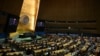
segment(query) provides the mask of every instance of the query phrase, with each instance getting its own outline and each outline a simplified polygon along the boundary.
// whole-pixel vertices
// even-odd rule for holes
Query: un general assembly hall
[[[0,0],[0,56],[100,56],[100,0]]]

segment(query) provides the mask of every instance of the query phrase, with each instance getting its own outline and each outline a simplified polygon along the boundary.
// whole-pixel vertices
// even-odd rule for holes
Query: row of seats
[[[8,43],[10,48],[13,48],[17,50],[12,52],[11,51],[9,52],[7,51],[6,55],[10,56],[8,55],[12,54],[10,55],[15,55],[16,51],[17,53],[17,55],[23,55],[27,54],[25,55],[41,56],[92,56],[90,55],[95,56],[99,56],[100,54],[100,41],[99,43],[100,38],[98,37],[85,37],[77,36],[79,37],[64,36],[60,37],[62,36],[58,37],[60,36],[47,36],[44,38],[38,39],[34,39],[30,42],[24,42],[26,41],[19,42],[12,40],[8,42],[10,43]],[[1,48],[0,50],[2,50]],[[2,51],[1,52],[2,54]]]
[[[11,43],[4,43],[0,44],[0,56],[23,56],[23,51],[19,51],[15,49],[17,48],[14,48],[14,47],[9,44]]]

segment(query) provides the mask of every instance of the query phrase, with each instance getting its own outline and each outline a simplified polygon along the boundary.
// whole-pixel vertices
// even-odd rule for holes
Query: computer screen
[[[34,31],[39,32],[43,32],[45,29],[45,21],[41,20],[38,20],[36,26],[36,30]]]
[[[44,27],[44,22],[42,21],[38,21],[37,23],[37,27]]]
[[[7,33],[16,32],[17,27],[19,22],[19,16],[14,15],[9,13],[0,11],[0,33]]]
[[[9,14],[7,17],[6,28],[5,29],[6,31],[4,32],[11,33],[12,32],[16,32],[19,21],[19,17],[15,15]]]

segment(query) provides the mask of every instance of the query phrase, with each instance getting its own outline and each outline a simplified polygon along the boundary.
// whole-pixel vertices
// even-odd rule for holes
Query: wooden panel
[[[94,8],[95,4],[94,6],[94,0],[73,0],[75,1],[71,0],[42,0],[40,6],[41,4],[40,8],[39,15],[40,20],[41,18],[47,20],[48,20],[52,19],[50,20],[69,20],[73,19],[73,20],[88,19],[95,19],[95,17],[94,12],[95,14]]]
[[[79,28],[84,28],[82,27],[89,28],[97,28],[95,29],[99,32],[97,33],[100,33],[100,24],[99,26],[100,22],[100,1],[98,0],[42,0],[40,5],[39,16],[38,18],[41,19],[45,20],[58,21],[77,21],[75,22],[80,21],[89,21],[93,20],[96,21],[96,22],[88,24],[86,23],[82,24],[84,23],[76,24],[77,23],[69,24],[70,23],[62,24],[55,24],[54,22],[54,26],[51,22],[50,25],[48,22],[47,24],[48,28],[49,26],[52,27],[65,27],[69,26]]]
[[[0,0],[0,10],[3,11],[13,14],[19,16],[20,14],[21,9],[23,2],[23,0]]]
[[[71,27],[75,27],[84,28],[82,27],[89,28],[96,28],[96,23],[93,23],[89,24],[91,23],[86,23],[82,24],[81,22],[81,24],[69,23],[61,23],[63,24],[59,23],[49,23],[51,24],[46,24],[47,27],[66,27],[70,26]]]
[[[95,17],[97,20],[97,27],[99,35],[100,33],[100,0],[95,0],[95,7],[94,12],[95,10],[95,16],[97,17]]]
[[[96,33],[97,34],[98,33],[97,30],[82,30],[82,32],[89,33]]]

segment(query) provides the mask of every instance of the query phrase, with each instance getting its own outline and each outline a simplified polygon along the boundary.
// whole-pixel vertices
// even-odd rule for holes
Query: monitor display
[[[17,19],[15,18],[10,18],[9,21],[9,25],[13,26],[11,25],[17,25],[18,23],[17,24]]]
[[[0,33],[7,33],[16,32],[17,27],[19,22],[19,16],[14,15],[3,11],[0,11]]]
[[[16,32],[19,21],[19,17],[15,15],[9,14],[7,18],[7,22],[5,30],[6,29],[5,33],[6,32],[11,33],[12,32]]]
[[[39,20],[38,22],[37,20],[36,29],[35,31],[38,32],[44,32],[45,28],[45,21]]]
[[[44,27],[44,21],[38,21],[37,23],[37,27]]]

